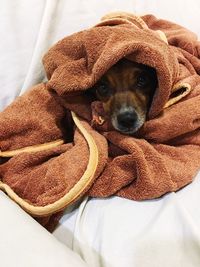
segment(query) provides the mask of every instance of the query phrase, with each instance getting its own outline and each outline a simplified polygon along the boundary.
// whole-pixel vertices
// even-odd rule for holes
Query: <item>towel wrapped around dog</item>
[[[52,231],[61,214],[63,209],[84,195],[95,197],[106,197],[114,195],[135,200],[141,200],[157,198],[168,192],[176,191],[192,181],[200,167],[200,45],[195,34],[180,26],[164,20],[160,20],[151,15],[140,17],[126,13],[113,13],[105,16],[100,23],[89,29],[76,33],[61,40],[49,50],[43,59],[48,81],[37,85],[17,99],[0,114],[0,189],[4,191],[25,210]],[[105,116],[102,104],[87,93],[110,67],[124,57],[132,61],[144,64],[155,68],[158,80],[158,87],[155,92],[149,112],[148,119],[140,130],[132,136],[124,135],[113,129],[109,121]]]

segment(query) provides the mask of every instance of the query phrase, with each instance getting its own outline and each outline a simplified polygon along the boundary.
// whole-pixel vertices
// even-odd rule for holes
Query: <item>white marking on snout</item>
[[[114,128],[119,131],[126,134],[132,134],[138,130],[144,123],[146,119],[146,118],[145,114],[140,114],[132,107],[125,104],[121,106],[121,107],[117,112],[115,111],[111,117],[111,122]],[[127,112],[135,112],[137,115],[137,120],[133,128],[122,128],[118,123],[118,121],[117,116],[122,113],[126,113]]]

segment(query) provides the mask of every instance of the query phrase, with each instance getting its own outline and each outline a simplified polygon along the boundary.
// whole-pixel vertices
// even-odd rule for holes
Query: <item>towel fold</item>
[[[35,86],[22,96],[18,98],[0,114],[0,189],[5,191],[14,200],[48,229],[53,230],[64,208],[86,194],[93,197],[104,197],[115,195],[135,200],[140,200],[156,198],[161,196],[165,193],[178,190],[192,181],[200,167],[200,45],[195,34],[184,28],[174,23],[158,19],[151,15],[140,17],[126,13],[114,13],[104,16],[101,22],[92,28],[76,33],[63,39],[53,46],[43,58],[44,65],[48,79],[47,83],[40,84]],[[87,93],[110,67],[124,57],[130,60],[150,66],[156,69],[158,80],[158,87],[154,95],[147,120],[142,128],[132,136],[123,135],[113,129],[108,119],[104,115],[104,111],[100,102],[93,99],[91,95]]]

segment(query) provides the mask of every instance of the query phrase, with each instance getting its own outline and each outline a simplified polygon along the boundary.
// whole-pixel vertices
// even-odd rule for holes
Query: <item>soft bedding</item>
[[[172,193],[160,199],[142,202],[136,202],[114,197],[103,200],[97,199],[87,199],[72,209],[67,210],[54,235],[67,246],[81,255],[89,266],[157,266],[199,266],[199,209],[198,205],[199,199],[198,191],[200,179],[198,175],[193,183],[177,193]],[[182,1],[177,1],[173,4],[176,8],[170,9],[168,2],[150,1],[143,2],[139,1],[107,1],[103,2],[91,1],[74,1],[70,4],[65,1],[20,1],[16,3],[12,1],[4,2],[1,10],[3,22],[0,27],[4,37],[0,47],[2,63],[1,68],[1,83],[0,106],[2,110],[7,105],[18,95],[26,91],[28,87],[44,80],[44,74],[40,60],[47,48],[61,38],[73,32],[86,28],[97,22],[101,16],[108,12],[118,10],[141,13],[153,13],[159,16],[181,24],[200,34],[197,20],[200,7],[198,1],[184,1],[184,7],[180,8]],[[14,248],[7,244],[8,236],[2,233],[2,243],[5,251]],[[3,266],[13,266],[10,262],[6,262],[6,257],[2,257]],[[1,228],[10,227],[4,219],[1,223]],[[37,229],[28,229],[27,235],[37,232]],[[20,259],[19,266],[27,266],[24,259]],[[36,257],[38,251],[32,250],[32,258]],[[7,220],[13,222],[17,217],[11,218]],[[5,196],[1,194],[0,198],[5,200]],[[68,266],[77,266],[70,262]],[[31,247],[33,240],[28,240]],[[16,253],[20,246],[15,246]],[[181,12],[177,15],[177,7]],[[45,241],[40,237],[41,243]],[[32,224],[31,219],[27,224]],[[22,217],[26,216],[22,211]],[[23,248],[23,242],[19,241]],[[55,254],[55,258],[60,256]],[[49,248],[47,249],[51,255]]]
[[[27,214],[1,192],[0,193],[0,203],[2,215],[0,225],[0,234],[1,238],[0,245],[0,266],[5,267],[45,267],[43,266],[54,267],[58,266],[61,267],[67,266],[80,267],[87,267],[87,264],[75,253],[60,242],[52,235],[43,228]]]
[[[137,202],[115,197],[104,199],[85,199],[80,206],[72,211],[66,211],[64,217],[61,219],[59,227],[53,233],[58,239],[80,255],[88,264],[88,266],[115,267],[125,266],[130,267],[134,266],[139,267],[198,267],[200,264],[200,258],[199,254],[200,248],[200,217],[199,198],[200,172],[193,183],[176,193],[171,193],[159,199],[155,200],[141,202]]]

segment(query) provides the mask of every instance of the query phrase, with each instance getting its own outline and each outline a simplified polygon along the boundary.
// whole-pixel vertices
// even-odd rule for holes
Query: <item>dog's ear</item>
[[[150,67],[148,67],[151,81],[150,80],[151,85],[150,83],[150,88],[151,90],[149,91],[150,97],[149,99],[148,110],[152,107],[151,106],[156,90],[158,87],[158,82],[157,73],[155,69]]]
[[[90,88],[85,91],[84,90],[84,95],[89,98],[93,101],[97,100],[96,91],[95,87],[92,87]]]
[[[157,73],[155,69],[154,68],[150,68],[150,72],[151,78],[152,86],[155,90],[158,86],[158,82]]]

